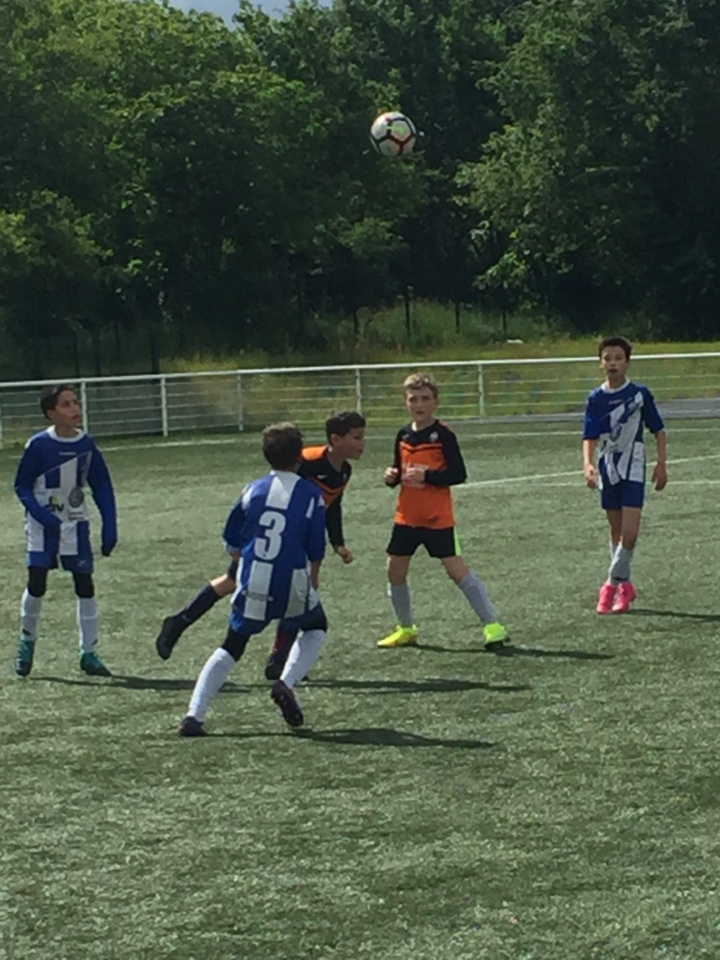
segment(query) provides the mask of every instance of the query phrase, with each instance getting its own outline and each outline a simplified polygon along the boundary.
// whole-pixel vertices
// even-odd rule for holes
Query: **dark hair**
[[[360,429],[366,427],[366,421],[364,417],[360,412],[352,410],[346,410],[335,413],[328,417],[325,423],[326,436],[329,443],[332,435],[344,437],[353,429]]]
[[[429,374],[419,372],[410,375],[403,381],[403,394],[406,396],[409,391],[417,391],[427,389],[431,392],[433,398],[437,400],[439,395],[439,391],[437,383]]]
[[[68,391],[76,392],[74,385],[67,383],[62,383],[46,387],[42,390],[40,402],[40,408],[47,419],[48,417],[48,411],[53,410],[56,408],[59,397],[63,392]]]
[[[598,355],[601,359],[604,350],[608,347],[618,347],[624,350],[627,360],[630,359],[632,351],[632,344],[628,339],[622,336],[610,336],[601,340],[598,347]]]
[[[262,447],[265,458],[273,469],[285,471],[292,471],[296,469],[301,458],[303,443],[303,438],[300,430],[294,423],[284,422],[267,426],[263,432],[263,442]]]

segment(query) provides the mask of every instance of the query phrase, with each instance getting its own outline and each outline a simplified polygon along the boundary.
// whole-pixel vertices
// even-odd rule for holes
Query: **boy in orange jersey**
[[[413,421],[400,430],[396,438],[393,465],[385,469],[384,480],[389,487],[400,486],[394,525],[389,545],[387,569],[392,603],[397,619],[397,628],[378,643],[379,647],[396,647],[418,643],[418,631],[413,622],[412,607],[407,579],[411,557],[419,546],[424,546],[430,556],[440,559],[447,573],[459,587],[483,624],[484,641],[487,648],[499,647],[509,639],[508,632],[498,620],[484,584],[463,560],[456,531],[450,486],[465,482],[467,473],[454,431],[434,416],[439,403],[437,384],[429,375],[419,373],[408,376],[403,385],[405,405]]]
[[[303,448],[298,475],[315,483],[321,488],[326,511],[326,527],[329,543],[345,564],[352,562],[353,554],[345,544],[342,520],[342,497],[352,472],[349,461],[359,459],[364,451],[366,419],[357,411],[343,411],[330,416],[325,423],[327,445]],[[233,561],[226,572],[208,583],[196,593],[180,611],[165,618],[156,641],[156,649],[161,659],[169,659],[174,647],[186,629],[208,612],[219,600],[232,594],[236,586],[237,564]],[[265,668],[266,679],[279,678],[297,632],[285,630],[282,620],[277,628],[276,639]]]

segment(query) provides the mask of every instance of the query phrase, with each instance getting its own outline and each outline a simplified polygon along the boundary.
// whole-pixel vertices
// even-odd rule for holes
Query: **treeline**
[[[148,367],[157,370],[168,337],[179,351],[326,347],[340,316],[359,328],[361,311],[410,295],[456,305],[477,303],[503,314],[530,307],[559,317],[577,332],[595,331],[617,316],[643,317],[655,336],[705,338],[720,334],[720,4],[714,0],[504,0],[335,0],[331,8],[301,0],[277,20],[241,0],[234,30],[209,14],[187,14],[149,0],[2,0],[0,7],[0,342],[18,358],[16,376],[43,376],[43,342],[116,341],[141,333],[147,343]],[[397,107],[409,114],[424,133],[412,158],[392,160],[374,155],[366,134],[376,112]]]

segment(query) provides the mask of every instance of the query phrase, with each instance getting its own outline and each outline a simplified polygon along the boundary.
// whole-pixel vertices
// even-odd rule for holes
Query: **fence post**
[[[3,407],[1,402],[0,405],[0,449],[3,449]]]
[[[168,414],[167,391],[166,375],[160,375],[160,389],[161,409],[162,431],[163,437],[167,437],[169,432],[168,425]]]
[[[82,415],[82,428],[84,432],[88,433],[89,418],[87,400],[87,383],[85,380],[81,380],[80,385],[80,395]]]
[[[483,418],[486,416],[484,382],[484,375],[482,363],[478,363],[477,368],[478,405],[479,418]]]
[[[355,395],[356,399],[355,403],[357,412],[362,413],[362,392],[361,373],[360,369],[356,367],[354,371],[355,375]]]
[[[243,391],[242,376],[239,372],[237,375],[237,392],[238,414],[238,432],[244,432],[244,410]]]

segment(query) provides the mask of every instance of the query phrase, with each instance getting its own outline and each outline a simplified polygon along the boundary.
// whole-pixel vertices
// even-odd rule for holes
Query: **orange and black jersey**
[[[436,529],[454,526],[454,514],[450,486],[465,482],[467,475],[466,467],[455,434],[446,424],[437,420],[421,430],[414,430],[410,424],[400,429],[396,438],[393,466],[399,470],[400,490],[394,523]],[[408,484],[403,480],[410,466],[421,466],[426,468],[425,483],[417,485]]]
[[[349,462],[345,461],[339,469],[333,466],[328,459],[328,447],[308,447],[303,449],[299,475],[311,481],[320,487],[326,510],[326,527],[330,544],[334,547],[344,546],[341,503],[342,497],[352,472]]]

